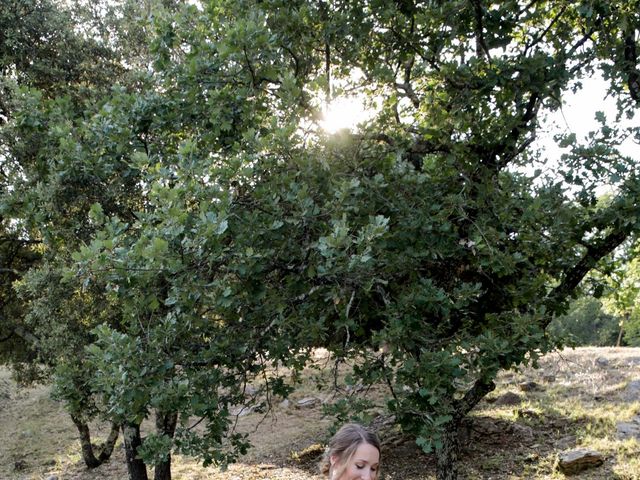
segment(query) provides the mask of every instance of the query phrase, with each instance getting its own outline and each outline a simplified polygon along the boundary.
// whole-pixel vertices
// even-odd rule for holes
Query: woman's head
[[[331,480],[376,480],[380,459],[380,443],[376,435],[359,424],[346,424],[333,436],[329,443],[322,466],[323,473],[328,474]]]

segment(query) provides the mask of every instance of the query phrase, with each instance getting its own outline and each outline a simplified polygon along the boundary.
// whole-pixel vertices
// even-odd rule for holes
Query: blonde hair
[[[345,425],[336,432],[329,442],[328,447],[320,464],[320,469],[321,473],[327,475],[331,478],[335,475],[339,478],[360,445],[364,443],[373,446],[380,452],[380,442],[376,434],[359,424],[351,423]],[[337,458],[336,464],[341,465],[340,470],[334,471],[331,462],[331,457]]]

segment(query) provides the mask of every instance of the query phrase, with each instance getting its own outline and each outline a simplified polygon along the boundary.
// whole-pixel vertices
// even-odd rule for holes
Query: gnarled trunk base
[[[148,480],[146,466],[142,460],[138,456],[138,449],[142,444],[142,440],[140,434],[140,426],[135,424],[125,424],[122,426],[124,441],[127,467],[129,474],[129,480]]]
[[[156,417],[156,428],[158,433],[173,438],[176,429],[178,416],[177,413],[167,413],[157,412]],[[154,471],[154,480],[171,480],[171,454],[169,453],[164,461],[156,465]]]
[[[459,452],[460,448],[459,441],[459,435],[460,421],[450,421],[445,427],[442,437],[442,448],[436,451],[437,469],[437,480],[458,480],[458,472]]]
[[[70,415],[78,431],[81,444],[82,457],[86,465],[89,469],[95,468],[101,465],[110,458],[114,448],[115,443],[117,439],[119,430],[119,426],[113,423],[111,430],[107,439],[100,449],[100,453],[96,456],[94,451],[94,447],[91,441],[91,436],[89,427],[87,423],[74,415]]]

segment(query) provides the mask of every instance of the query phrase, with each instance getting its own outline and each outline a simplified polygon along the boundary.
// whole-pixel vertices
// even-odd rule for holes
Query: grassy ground
[[[541,363],[541,369],[505,373],[500,376],[497,389],[474,410],[467,432],[462,467],[462,478],[504,480],[529,479],[548,480],[565,478],[553,468],[559,451],[575,448],[589,448],[599,450],[607,458],[602,466],[580,474],[577,478],[588,480],[640,480],[640,443],[634,440],[619,441],[616,437],[616,423],[640,415],[640,397],[632,401],[625,399],[625,388],[629,381],[640,378],[640,349],[583,348],[547,355]],[[0,479],[14,480],[43,479],[55,474],[60,480],[125,479],[124,454],[119,444],[111,461],[90,472],[82,464],[75,429],[61,405],[50,400],[48,388],[19,389],[11,382],[8,371],[0,369]],[[255,413],[239,418],[240,428],[250,432],[254,447],[245,458],[225,472],[212,468],[204,469],[191,459],[176,456],[173,467],[174,479],[205,480],[253,480],[282,479],[321,480],[316,471],[316,458],[331,421],[323,417],[320,406],[305,409],[277,406],[268,418]],[[389,435],[383,450],[383,475],[386,480],[434,479],[434,457],[421,453],[409,439]],[[501,406],[492,401],[509,391],[522,396],[517,405]],[[540,387],[524,393],[517,385],[524,381],[535,381]],[[323,397],[309,386],[290,401],[314,394]],[[597,360],[604,357],[609,364]]]

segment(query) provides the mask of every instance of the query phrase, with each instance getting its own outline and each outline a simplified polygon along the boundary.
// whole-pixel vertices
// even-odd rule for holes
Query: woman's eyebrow
[[[363,459],[356,459],[355,462],[361,462],[366,463],[368,464],[369,462],[367,460]],[[373,463],[375,464],[371,464],[374,465],[378,465],[378,463]]]

